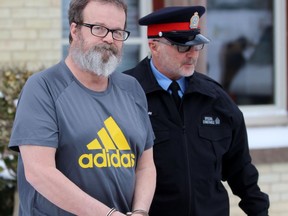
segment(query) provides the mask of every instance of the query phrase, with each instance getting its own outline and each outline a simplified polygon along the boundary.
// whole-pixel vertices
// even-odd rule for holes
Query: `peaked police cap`
[[[166,7],[153,12],[139,19],[139,24],[147,26],[147,34],[148,38],[157,38],[164,37],[173,44],[177,45],[186,46],[191,46],[199,44],[204,44],[209,43],[210,40],[201,34],[200,33],[199,20],[201,16],[205,13],[205,7],[201,6],[178,6],[176,7]]]

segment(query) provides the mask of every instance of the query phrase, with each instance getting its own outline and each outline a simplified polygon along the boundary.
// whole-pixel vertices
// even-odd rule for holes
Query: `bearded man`
[[[70,46],[69,53],[66,59],[51,67],[30,77],[22,90],[18,105],[9,147],[14,150],[19,152],[18,177],[18,186],[20,199],[19,216],[26,216],[47,215],[60,216],[74,215],[99,216],[147,215],[151,203],[155,188],[156,175],[152,150],[154,136],[149,120],[145,95],[141,87],[135,79],[121,73],[113,73],[120,61],[123,43],[130,35],[126,29],[127,7],[122,0],[71,0],[69,12],[70,34]]]

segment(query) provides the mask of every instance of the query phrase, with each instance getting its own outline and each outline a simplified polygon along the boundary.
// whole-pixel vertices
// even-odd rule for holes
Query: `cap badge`
[[[195,12],[193,16],[191,17],[190,22],[190,29],[193,29],[198,28],[199,18],[198,12]]]

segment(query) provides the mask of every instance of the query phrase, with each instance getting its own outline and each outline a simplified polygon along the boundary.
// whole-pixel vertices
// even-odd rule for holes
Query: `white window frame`
[[[147,28],[143,26],[141,26],[140,29],[140,36],[138,37],[129,37],[129,38],[126,42],[125,40],[125,45],[140,45],[139,58],[140,60],[144,58],[148,54],[149,50],[147,44]],[[153,7],[152,4],[152,0],[140,0],[139,3],[139,17],[142,17],[146,15],[151,12]],[[129,8],[128,9],[129,11]]]
[[[275,74],[274,93],[275,103],[271,105],[258,105],[240,106],[240,108],[243,112],[247,126],[251,127],[256,126],[268,126],[283,125],[288,123],[287,106],[287,61],[286,51],[287,46],[286,35],[286,0],[279,0],[273,1],[274,7],[274,23],[273,21],[274,27],[274,70]]]

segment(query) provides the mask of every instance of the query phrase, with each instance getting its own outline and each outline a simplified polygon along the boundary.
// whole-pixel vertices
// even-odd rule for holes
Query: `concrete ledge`
[[[284,147],[282,148],[264,149],[251,149],[250,152],[252,158],[252,162],[255,164],[262,164],[279,163],[288,162],[288,147]]]
[[[255,127],[253,128],[249,127],[247,128],[249,144],[249,148],[252,149],[271,149],[276,148],[274,149],[281,148],[288,148],[288,127],[287,125],[285,126],[280,126],[260,127]]]

